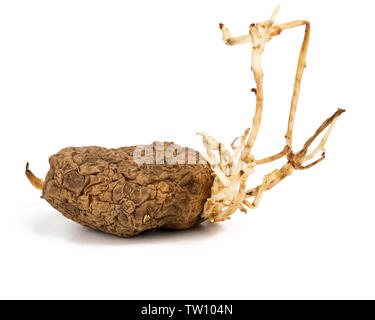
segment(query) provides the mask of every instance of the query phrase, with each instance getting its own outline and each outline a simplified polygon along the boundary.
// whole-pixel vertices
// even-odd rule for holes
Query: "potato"
[[[214,177],[208,164],[200,163],[191,164],[185,163],[174,163],[177,157],[192,154],[199,160],[200,154],[193,150],[176,146],[177,153],[168,155],[166,151],[170,143],[164,143],[164,163],[158,164],[137,164],[133,156],[137,146],[114,149],[108,149],[100,147],[67,147],[49,158],[50,169],[43,183],[43,198],[66,217],[85,226],[123,237],[128,237],[136,235],[146,230],[161,228],[182,229],[190,228],[203,220],[200,216],[204,205],[209,196]]]
[[[230,46],[247,43],[251,43],[252,53],[251,66],[256,86],[250,90],[255,94],[256,105],[251,127],[244,130],[243,134],[232,142],[231,150],[211,136],[203,132],[198,133],[203,139],[206,155],[204,159],[198,152],[169,143],[155,143],[151,145],[109,149],[97,147],[70,148],[64,149],[50,158],[51,168],[44,182],[33,175],[26,165],[26,174],[33,186],[43,190],[43,198],[67,217],[86,226],[125,237],[133,236],[145,230],[163,227],[167,228],[182,229],[189,228],[206,219],[215,222],[227,221],[238,209],[246,213],[248,209],[255,209],[266,191],[273,188],[296,170],[306,170],[323,161],[326,156],[326,142],[337,120],[345,110],[340,108],[324,121],[298,152],[293,149],[293,129],[310,36],[310,22],[306,20],[297,20],[279,24],[274,23],[280,7],[278,5],[268,21],[250,25],[248,33],[234,38],[224,24],[219,24],[224,43]],[[298,61],[285,138],[285,146],[280,152],[258,159],[252,152],[261,125],[264,101],[262,56],[266,45],[273,37],[280,35],[283,31],[301,26],[305,27],[305,31]],[[282,158],[286,159],[284,165],[264,175],[262,183],[248,190],[247,183],[257,166],[273,162]],[[228,125],[241,115],[231,110],[232,115],[228,117]],[[323,135],[319,143],[312,149],[313,141]],[[221,129],[226,132],[227,126]]]

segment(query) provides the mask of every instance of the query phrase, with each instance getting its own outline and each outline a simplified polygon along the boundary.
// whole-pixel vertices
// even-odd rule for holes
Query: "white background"
[[[0,101],[1,123],[0,298],[20,298],[209,299],[286,299],[375,298],[375,246],[374,171],[374,89],[373,6],[372,1],[134,1],[13,1],[0,1]],[[265,195],[258,209],[246,215],[238,211],[229,222],[215,224],[203,224],[192,230],[148,233],[131,239],[123,239],[88,229],[66,219],[39,197],[41,193],[30,185],[24,175],[24,164],[29,160],[34,174],[44,177],[48,170],[48,157],[66,146],[97,145],[115,147],[167,140],[204,151],[196,131],[205,131],[227,145],[251,123],[255,101],[250,89],[254,84],[250,68],[250,45],[227,47],[222,43],[218,22],[224,22],[235,36],[247,33],[249,24],[266,20],[279,2],[281,6],[278,22],[307,18],[312,23],[311,40],[296,119],[294,141],[296,151],[319,125],[340,106],[348,110],[338,121],[327,144],[327,159],[310,170],[295,173]],[[278,152],[283,147],[297,58],[303,35],[303,27],[283,33],[268,43],[264,57],[265,93],[264,117],[254,153],[259,158]],[[264,174],[282,165],[281,161],[260,168],[248,185],[256,185]]]

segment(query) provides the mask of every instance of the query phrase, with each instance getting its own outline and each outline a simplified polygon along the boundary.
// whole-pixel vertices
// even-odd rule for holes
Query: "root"
[[[36,188],[40,190],[42,190],[43,186],[43,181],[39,178],[36,177],[29,169],[29,164],[27,161],[25,173],[31,184]]]
[[[280,170],[276,170],[267,176],[273,176],[270,178],[264,179],[263,184],[252,189],[246,191],[246,197],[255,197],[255,208],[257,205],[256,199],[260,197],[266,191],[272,188],[295,170],[302,170],[309,169],[325,159],[325,144],[330,133],[337,119],[346,110],[338,109],[335,113],[322,124],[310,139],[308,139],[303,148],[299,152],[295,154],[291,151],[287,154],[288,161]],[[328,126],[328,130],[318,145],[310,155],[306,155],[308,148],[321,132],[323,132]],[[303,166],[303,164],[313,158],[319,151],[322,151],[321,157],[309,164]]]
[[[310,22],[303,20],[299,20],[275,25],[275,19],[279,9],[278,5],[268,21],[250,25],[249,34],[238,37],[232,37],[229,31],[224,24],[220,24],[224,43],[230,46],[252,42],[252,70],[256,84],[256,88],[251,90],[256,94],[256,108],[251,129],[247,129],[242,136],[234,140],[232,144],[233,154],[226,150],[223,144],[218,142],[212,137],[204,133],[197,133],[203,137],[203,142],[207,152],[206,158],[215,173],[215,179],[211,191],[211,196],[206,202],[202,216],[214,222],[225,220],[238,209],[246,213],[246,207],[253,209],[257,207],[264,192],[272,188],[295,170],[304,170],[314,166],[325,158],[325,144],[337,119],[345,110],[341,109],[337,111],[321,125],[315,133],[305,144],[299,152],[293,153],[292,146],[293,128],[303,72],[306,65],[306,58],[310,34]],[[263,72],[261,60],[267,42],[287,29],[292,28],[305,25],[305,33],[299,55],[291,104],[289,114],[287,132],[285,136],[286,144],[283,150],[276,154],[257,161],[251,152],[255,143],[261,123],[263,107]],[[246,190],[247,181],[249,177],[255,170],[256,165],[268,163],[286,156],[288,162],[282,167],[273,171],[265,176],[262,184],[254,188]],[[319,144],[311,153],[307,154],[308,149],[312,143],[326,128],[327,130]],[[313,159],[321,150],[322,154],[320,158],[308,164],[304,164]],[[235,142],[241,138],[239,145],[235,147]],[[252,202],[247,201],[250,196],[254,198]],[[216,158],[215,152],[219,153],[219,159]]]

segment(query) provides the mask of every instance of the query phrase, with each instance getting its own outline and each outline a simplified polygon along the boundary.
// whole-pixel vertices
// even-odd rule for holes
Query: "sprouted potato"
[[[220,24],[223,40],[229,46],[246,43],[252,43],[252,70],[257,88],[252,89],[256,98],[256,107],[251,129],[247,128],[241,136],[233,141],[231,145],[232,152],[226,149],[224,145],[205,133],[197,133],[202,136],[206,152],[204,157],[196,151],[168,142],[157,142],[147,145],[109,149],[98,147],[67,147],[49,158],[50,169],[44,181],[38,178],[26,167],[26,174],[33,186],[42,190],[42,197],[65,216],[83,225],[123,237],[135,236],[143,231],[161,228],[186,229],[208,219],[212,222],[225,221],[238,209],[244,212],[257,207],[265,191],[272,188],[295,170],[304,170],[312,167],[325,158],[325,144],[337,119],[345,110],[339,109],[321,125],[298,152],[294,152],[292,146],[293,128],[302,77],[305,66],[310,33],[309,21],[299,20],[286,23],[276,24],[275,19],[279,8],[278,6],[268,21],[250,25],[249,33],[243,36],[233,37],[224,25]],[[305,26],[305,33],[298,61],[286,135],[286,146],[278,153],[262,159],[258,159],[251,153],[261,124],[263,105],[263,72],[261,60],[266,45],[271,39],[284,31],[299,26]],[[262,184],[247,190],[247,181],[257,166],[277,160],[286,157],[286,164],[264,176]],[[314,140],[322,134],[323,136],[318,144],[313,150],[309,150]]]

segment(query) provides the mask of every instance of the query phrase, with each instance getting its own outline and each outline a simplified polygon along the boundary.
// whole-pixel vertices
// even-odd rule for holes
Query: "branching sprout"
[[[306,58],[310,33],[310,25],[309,21],[299,20],[275,25],[275,19],[279,9],[278,5],[268,21],[250,25],[249,34],[237,37],[232,37],[228,29],[221,23],[220,27],[224,43],[229,46],[246,43],[252,43],[252,70],[257,88],[252,90],[256,96],[256,109],[251,128],[246,129],[242,136],[234,140],[231,146],[233,150],[232,154],[225,148],[223,144],[218,142],[212,137],[204,133],[197,133],[203,137],[203,142],[207,153],[206,158],[215,174],[215,179],[211,191],[211,195],[205,204],[202,217],[209,219],[213,222],[223,221],[227,219],[238,209],[246,213],[248,208],[253,209],[257,207],[264,192],[270,189],[294,171],[308,169],[325,159],[325,144],[337,119],[345,110],[339,109],[320,126],[311,138],[307,140],[302,149],[294,154],[292,147],[293,128],[303,72],[306,65]],[[286,136],[286,145],[281,152],[263,159],[257,160],[251,152],[257,137],[261,122],[263,106],[263,72],[261,59],[267,42],[284,31],[299,26],[305,26],[305,33],[298,60],[293,93],[290,109]],[[264,176],[262,184],[250,189],[246,189],[249,176],[254,172],[257,165],[269,163],[285,156],[288,161],[281,167]],[[314,140],[325,130],[327,130],[317,147],[308,154],[308,150]],[[320,151],[321,155],[317,160],[313,160]]]

